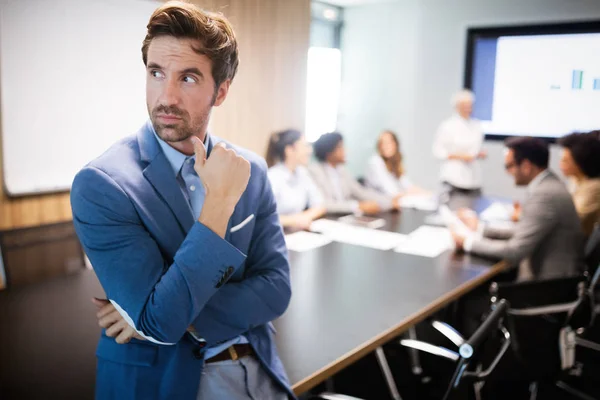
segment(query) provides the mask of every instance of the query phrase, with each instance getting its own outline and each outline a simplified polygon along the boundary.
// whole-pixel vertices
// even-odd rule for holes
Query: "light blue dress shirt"
[[[298,166],[295,171],[291,171],[285,164],[279,163],[268,169],[268,176],[277,204],[277,210],[279,215],[290,215],[300,213],[308,208],[320,206],[324,204],[323,196],[313,181],[307,169],[303,166]]]
[[[173,170],[180,187],[192,210],[195,219],[199,218],[205,198],[205,189],[201,181],[194,168],[195,156],[187,156],[172,147],[164,141],[154,132],[153,132],[161,148]],[[220,353],[235,344],[239,344],[248,343],[247,337],[241,335],[237,337],[210,347],[206,350],[204,358],[208,359]]]

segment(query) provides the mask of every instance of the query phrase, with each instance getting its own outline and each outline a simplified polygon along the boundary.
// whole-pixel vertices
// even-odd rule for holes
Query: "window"
[[[319,2],[312,2],[311,7],[311,33],[310,46],[308,54],[306,110],[306,123],[305,132],[308,141],[312,142],[318,139],[324,133],[334,131],[337,125],[341,80],[341,65],[340,34],[342,22],[342,9]]]

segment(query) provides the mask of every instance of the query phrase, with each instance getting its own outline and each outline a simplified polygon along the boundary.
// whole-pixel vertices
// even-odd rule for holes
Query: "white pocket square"
[[[249,216],[243,221],[237,225],[231,228],[229,232],[234,233],[241,229],[255,218],[254,214],[252,214]]]

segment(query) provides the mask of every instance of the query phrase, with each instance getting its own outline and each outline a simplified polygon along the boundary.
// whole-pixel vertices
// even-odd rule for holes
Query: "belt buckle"
[[[231,357],[231,360],[235,361],[239,359],[239,356],[233,345],[229,347],[227,349]]]

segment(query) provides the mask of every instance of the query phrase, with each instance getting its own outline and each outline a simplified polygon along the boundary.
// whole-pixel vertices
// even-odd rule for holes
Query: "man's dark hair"
[[[539,167],[544,169],[548,167],[549,157],[549,152],[548,143],[542,139],[530,137],[513,137],[515,138],[510,138],[505,141],[505,146],[513,151],[515,162],[519,166],[524,159]]]
[[[343,136],[338,132],[332,132],[321,135],[318,140],[314,142],[313,147],[314,152],[315,156],[319,161],[324,162],[326,161],[328,155],[332,153],[335,150],[339,143],[343,141]]]

